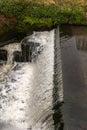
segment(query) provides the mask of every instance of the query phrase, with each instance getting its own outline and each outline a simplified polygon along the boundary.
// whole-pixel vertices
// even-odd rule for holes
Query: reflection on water
[[[62,57],[62,62],[63,74],[64,92],[64,103],[63,107],[64,123],[64,130],[87,130],[87,27],[67,26],[63,27],[61,27],[61,39]]]
[[[87,50],[87,36],[76,36],[76,43],[77,49],[82,50]]]

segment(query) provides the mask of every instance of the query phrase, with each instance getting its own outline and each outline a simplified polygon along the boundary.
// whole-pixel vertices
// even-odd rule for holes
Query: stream
[[[23,38],[20,42],[16,42],[5,45],[2,47],[0,47],[0,130],[87,130],[87,30],[85,26],[74,26],[64,25],[66,26],[61,26],[51,31],[33,32],[33,34]]]
[[[36,32],[35,32],[30,36],[25,37],[20,43],[11,44],[5,45],[6,46],[0,48],[2,51],[3,56],[6,57],[6,53],[8,58],[3,58],[8,60],[6,61],[5,62],[1,56],[0,75],[1,75],[0,80],[0,130],[52,130],[57,129],[62,127],[62,116],[58,118],[58,120],[55,119],[55,112],[57,112],[57,115],[60,115],[59,108],[55,107],[63,101],[63,91],[62,84],[58,85],[60,86],[58,94],[55,90],[58,86],[54,85],[55,73],[54,69],[55,63],[55,43],[55,30],[50,31]],[[58,96],[58,99],[53,97],[55,97]],[[61,79],[60,83],[61,83],[62,79]],[[57,80],[57,75],[56,78]]]

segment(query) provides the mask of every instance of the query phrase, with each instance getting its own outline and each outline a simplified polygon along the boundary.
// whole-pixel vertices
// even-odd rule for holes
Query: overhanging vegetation
[[[2,35],[4,31],[8,31],[10,28],[10,30],[14,28],[15,30],[19,32],[23,32],[27,33],[30,30],[35,30],[43,28],[47,29],[52,28],[60,24],[87,24],[87,22],[85,18],[85,8],[82,4],[81,6],[78,2],[78,4],[75,2],[74,4],[70,4],[70,3],[65,1],[65,3],[63,2],[56,2],[56,4],[47,4],[35,3],[27,1],[19,0],[20,1],[6,0],[0,0],[0,14],[1,18],[0,27],[2,31],[0,32]]]

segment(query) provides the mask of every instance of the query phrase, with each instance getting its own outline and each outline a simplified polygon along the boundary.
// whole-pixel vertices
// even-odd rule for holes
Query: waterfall
[[[8,53],[8,54],[7,58],[8,56],[7,61],[7,65],[12,65],[13,64],[14,54],[13,56],[14,52],[19,51],[21,51],[21,47],[20,43],[14,43],[16,44],[11,44],[7,45],[1,49],[3,49],[7,51]]]
[[[55,62],[54,57],[55,57],[54,52],[55,46],[54,48],[55,38],[55,30],[51,30],[53,31],[35,32],[30,36],[24,38],[20,44],[19,43],[15,44],[10,44],[4,47],[5,51],[6,49],[8,53],[7,65],[10,65],[11,72],[9,70],[6,76],[6,81],[0,83],[0,121],[1,123],[10,124],[7,126],[10,126],[15,129],[16,127],[22,130],[54,130],[54,122],[53,115],[55,111],[53,109],[54,106],[53,101],[54,77],[54,66]],[[33,52],[32,54],[28,53],[32,59],[32,63],[29,59],[25,59],[22,57],[28,55],[27,54],[26,52],[23,52],[21,44],[26,44],[30,43],[34,44]],[[13,63],[14,55],[13,55],[15,51],[22,51],[22,56],[21,55],[22,62],[15,62],[16,64]],[[6,65],[3,67],[6,68]]]
[[[14,59],[13,52],[12,51],[8,52],[8,54],[7,65],[12,65],[13,63],[13,57]]]
[[[13,67],[13,63],[14,55],[13,55],[15,51],[21,51],[20,44],[18,43],[14,43],[16,44],[10,44],[5,46],[1,48],[0,49],[3,50],[7,51],[7,63],[4,65],[0,67],[0,81],[3,82],[6,80],[7,74]]]

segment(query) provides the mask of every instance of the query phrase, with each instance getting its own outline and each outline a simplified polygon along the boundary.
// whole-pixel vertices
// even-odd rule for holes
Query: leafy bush
[[[14,16],[18,17],[19,14],[20,16],[23,10],[26,6],[26,4],[24,3],[14,1],[4,0],[0,0],[0,13],[5,15],[7,17],[14,17]]]
[[[8,0],[0,0],[0,14],[3,14],[5,17],[10,18],[14,18],[14,16],[17,20],[16,27],[17,31],[22,32],[28,32],[28,30],[32,28],[34,29],[38,29],[43,27],[47,28],[51,28],[58,25],[59,24],[66,24],[64,23],[73,24],[83,24],[84,14],[84,9],[81,8],[76,6],[73,6],[69,8],[62,8],[62,4],[56,5],[46,5],[26,2],[22,0],[18,1]],[[7,23],[8,26],[10,26],[10,23]]]

